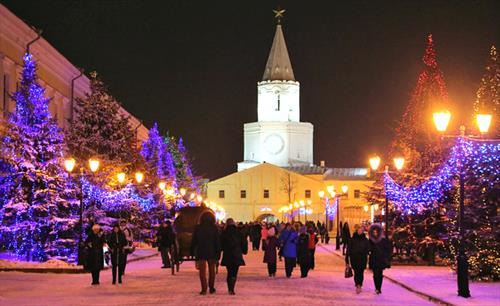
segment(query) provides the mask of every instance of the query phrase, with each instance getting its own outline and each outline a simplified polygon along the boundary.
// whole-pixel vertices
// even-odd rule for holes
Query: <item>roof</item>
[[[292,67],[288,53],[282,29],[281,24],[277,24],[276,30],[272,45],[265,69],[262,80],[265,81],[271,81],[275,80],[286,81],[295,81],[295,79]]]
[[[368,168],[328,168],[328,169],[324,174],[324,180],[334,180],[338,179],[351,180],[363,180],[369,178],[367,177],[369,173]]]
[[[326,168],[315,165],[303,165],[305,166],[300,166],[284,167],[284,169],[286,169],[290,171],[305,175],[309,174],[322,174],[325,172]]]

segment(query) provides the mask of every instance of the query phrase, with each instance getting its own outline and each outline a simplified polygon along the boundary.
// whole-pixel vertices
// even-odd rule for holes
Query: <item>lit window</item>
[[[225,191],[223,190],[219,190],[219,198],[225,198]]]
[[[305,190],[305,198],[311,198],[311,190]]]
[[[246,198],[246,190],[241,190],[240,193],[240,198]]]
[[[269,198],[269,190],[265,189],[267,190],[264,190],[263,197],[265,198]]]
[[[361,194],[360,190],[359,189],[355,189],[354,192],[354,198],[360,198]]]

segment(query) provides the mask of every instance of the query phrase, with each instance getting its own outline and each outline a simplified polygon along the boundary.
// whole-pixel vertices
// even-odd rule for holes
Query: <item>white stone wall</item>
[[[277,121],[282,122],[300,122],[300,86],[298,82],[290,81],[264,81],[258,83],[258,121],[261,122]]]

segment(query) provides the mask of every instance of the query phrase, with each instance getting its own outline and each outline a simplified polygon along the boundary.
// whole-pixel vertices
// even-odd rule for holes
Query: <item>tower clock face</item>
[[[268,136],[267,136],[264,141],[264,145],[267,152],[271,154],[276,155],[282,152],[284,148],[284,144],[285,144],[283,139],[280,135],[276,134],[272,134]]]

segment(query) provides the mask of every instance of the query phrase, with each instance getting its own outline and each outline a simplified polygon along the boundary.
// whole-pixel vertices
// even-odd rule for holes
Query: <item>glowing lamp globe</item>
[[[100,164],[99,160],[95,159],[89,159],[89,167],[92,172],[96,172],[98,169]]]
[[[200,202],[202,202],[203,198],[201,195],[198,195],[197,197],[197,201]]]
[[[64,160],[64,164],[66,171],[71,172],[73,171],[76,164],[76,163],[75,159],[71,158]]]
[[[375,210],[378,210],[379,209],[379,205],[377,204],[375,204],[374,207]]]
[[[476,119],[479,131],[484,134],[485,133],[487,133],[491,124],[492,116],[491,114],[477,114],[476,117]]]
[[[136,172],[135,175],[136,182],[140,184],[143,180],[144,178],[144,174],[141,172]]]
[[[345,194],[348,192],[348,187],[345,183],[344,185],[342,185],[341,189],[344,195]]]
[[[299,201],[300,206],[305,206],[305,202],[302,200]]]
[[[330,194],[334,193],[335,189],[336,188],[332,185],[328,185],[330,186],[327,186],[327,190]]]
[[[451,117],[451,113],[448,111],[443,111],[441,112],[437,112],[433,113],[433,120],[437,131],[441,132],[445,132],[449,123]]]
[[[158,186],[162,191],[166,189],[166,182],[159,182]]]
[[[325,194],[326,193],[322,190],[318,192],[318,196],[321,198],[324,198]]]
[[[185,188],[181,188],[179,191],[181,195],[181,196],[185,196],[187,191],[186,190]]]
[[[365,206],[363,207],[365,212],[368,212],[369,208],[368,206]]]
[[[117,174],[117,179],[120,184],[121,184],[125,181],[126,177],[125,173],[121,172]]]
[[[393,159],[394,164],[397,170],[402,170],[403,167],[405,162],[405,159],[401,157],[397,157]]]
[[[372,157],[369,159],[369,163],[372,170],[375,171],[379,168],[381,160],[382,159],[378,156],[374,156],[376,157]]]
[[[193,200],[196,196],[196,194],[195,193],[191,193],[190,195],[190,199]]]

